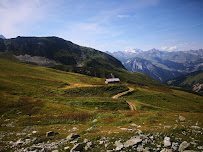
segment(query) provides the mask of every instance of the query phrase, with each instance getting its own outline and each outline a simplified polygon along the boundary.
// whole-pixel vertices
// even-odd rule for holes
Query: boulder
[[[87,151],[92,148],[94,147],[94,143],[90,141],[89,143],[88,141],[85,147],[86,152]]]
[[[84,149],[85,145],[85,143],[79,143],[75,145],[70,151],[70,152],[81,151]]]
[[[201,127],[197,126],[191,126],[191,129],[201,130]]]
[[[79,137],[80,137],[80,135],[72,133],[70,134],[65,138],[69,141],[71,141]]]
[[[18,139],[20,140],[16,141],[14,145],[17,146],[23,145],[25,143],[21,140],[23,139]]]
[[[185,121],[187,119],[185,117],[181,116],[179,116],[179,120],[181,121]]]
[[[178,143],[174,142],[172,144],[172,148],[175,152],[178,148]]]
[[[142,143],[142,139],[138,138],[133,138],[129,140],[128,140],[124,143],[124,147],[128,147],[137,145]]]
[[[165,137],[164,140],[164,147],[166,147],[171,146],[170,137]]]
[[[179,152],[183,152],[186,148],[190,146],[190,143],[188,143],[185,141],[181,143],[178,150]]]
[[[116,146],[115,150],[118,151],[122,150],[124,147],[123,143],[122,143],[119,141],[115,141],[115,146]]]
[[[51,131],[47,132],[46,133],[47,138],[49,136],[54,136],[55,134],[55,132]]]
[[[99,120],[95,119],[92,121],[94,123],[98,121]]]

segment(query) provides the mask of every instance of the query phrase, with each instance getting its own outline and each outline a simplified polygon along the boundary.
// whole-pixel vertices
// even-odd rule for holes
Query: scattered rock
[[[93,126],[87,129],[87,131],[89,131],[97,128],[94,124]]]
[[[75,131],[80,130],[76,127],[73,127],[72,130],[73,131]]]
[[[133,138],[129,140],[124,143],[124,147],[128,147],[136,145],[141,143],[142,141],[142,139],[138,138]]]
[[[137,130],[137,132],[140,136],[142,133],[142,131],[141,130]]]
[[[190,143],[188,143],[185,141],[181,143],[178,150],[179,152],[183,152],[188,146],[189,148]]]
[[[173,142],[172,144],[172,148],[175,152],[178,148],[178,143]]]
[[[94,123],[98,121],[99,120],[95,119],[92,121]]]
[[[23,139],[18,139],[20,140],[16,141],[14,145],[17,146],[23,145],[25,143],[21,140]]]
[[[203,146],[198,146],[197,149],[202,150],[203,150]]]
[[[99,141],[99,143],[100,145],[104,144],[104,141],[100,140],[102,141]]]
[[[119,141],[115,141],[115,146],[116,146],[115,150],[118,151],[122,150],[124,147],[123,143],[122,143]]]
[[[179,116],[179,120],[181,121],[185,121],[187,119],[185,117],[181,116]]]
[[[52,136],[59,134],[60,133],[56,133],[52,131],[48,131],[50,132],[46,132],[46,135],[47,137]]]
[[[109,143],[107,143],[104,145],[106,149],[107,148],[109,147]]]
[[[166,147],[171,146],[170,137],[165,137],[164,140],[164,147]]]
[[[71,141],[79,137],[80,137],[80,135],[72,133],[65,138],[69,141]]]
[[[65,149],[63,150],[69,150],[71,148],[68,146],[63,148]]]
[[[84,139],[83,143],[87,143],[89,140],[88,139]]]
[[[86,152],[87,151],[94,147],[94,143],[92,142],[88,142],[85,147]]]
[[[201,128],[202,127],[196,126],[191,126],[192,129],[200,130]]]
[[[85,143],[79,143],[75,145],[70,151],[70,152],[81,151],[84,149],[85,145]]]

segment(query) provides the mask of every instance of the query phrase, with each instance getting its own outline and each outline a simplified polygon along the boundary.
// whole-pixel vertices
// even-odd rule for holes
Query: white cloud
[[[161,48],[160,49],[164,51],[173,51],[177,50],[177,46],[173,46],[169,47],[167,46],[161,46]]]

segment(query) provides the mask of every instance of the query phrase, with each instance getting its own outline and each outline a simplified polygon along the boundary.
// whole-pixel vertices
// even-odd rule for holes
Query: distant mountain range
[[[154,49],[147,51],[143,51],[139,49],[136,49],[132,50],[128,50],[115,52],[111,53],[112,52],[106,52],[120,60],[123,64],[128,70],[133,71],[144,73],[159,81],[164,82],[166,81],[182,75],[196,71],[203,70],[203,50],[201,49],[197,50],[181,51],[172,52],[162,51],[155,49]]]
[[[7,39],[2,35],[0,35],[0,38],[5,39]]]

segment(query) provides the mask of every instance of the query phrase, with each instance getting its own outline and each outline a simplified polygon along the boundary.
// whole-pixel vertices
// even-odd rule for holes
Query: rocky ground
[[[48,132],[40,131],[38,127],[33,127],[29,126],[20,132],[15,132],[15,122],[9,122],[9,120],[5,120],[5,124],[1,124],[1,128],[13,128],[13,130],[7,131],[1,131],[0,137],[1,141],[1,147],[0,151],[33,152],[48,152],[69,151],[73,152],[80,151],[105,151],[109,152],[116,151],[120,151],[125,152],[130,151],[149,152],[153,151],[168,152],[186,152],[203,151],[202,141],[200,141],[202,138],[202,129],[197,122],[194,126],[186,126],[182,125],[181,130],[177,131],[178,125],[170,126],[163,126],[163,129],[168,130],[175,130],[174,133],[160,132],[156,131],[161,127],[153,127],[150,132],[141,130],[142,127],[133,123],[126,128],[119,126],[115,126],[118,132],[113,132],[109,130],[101,131],[102,126],[95,125],[80,132],[80,125],[67,130],[66,125],[61,128],[53,128],[54,131],[46,131]],[[62,130],[67,132],[67,137],[63,138],[59,138]],[[185,121],[186,118],[179,116],[179,121],[181,122]],[[97,132],[97,137],[96,135],[93,139],[89,134]],[[93,123],[97,123],[97,119],[93,119]],[[10,136],[14,140],[8,140]],[[10,123],[6,123],[7,121]]]

